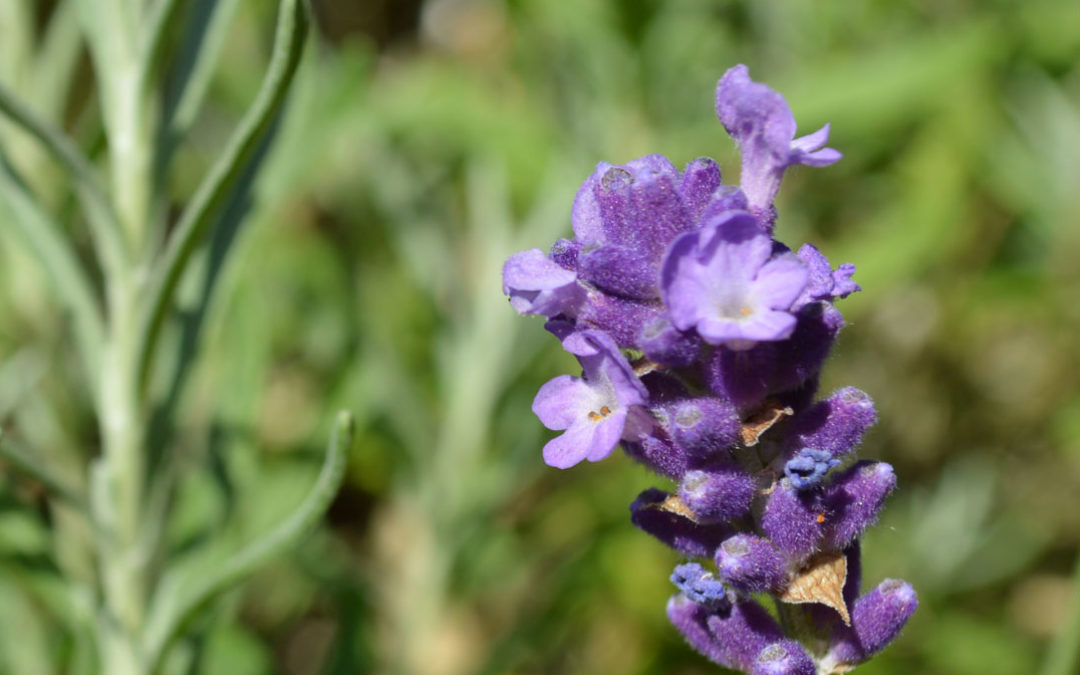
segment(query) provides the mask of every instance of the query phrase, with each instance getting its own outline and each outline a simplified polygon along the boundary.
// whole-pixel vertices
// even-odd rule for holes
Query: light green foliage
[[[300,52],[271,49],[276,7],[255,1],[59,2],[46,23],[18,0],[0,3],[0,82],[62,138],[0,118],[0,416],[7,459],[0,489],[0,626],[19,625],[25,632],[0,631],[0,673],[100,672],[100,536],[79,500],[94,499],[88,464],[101,455],[99,369],[89,357],[114,338],[101,274],[87,264],[161,251],[136,334],[163,319],[158,337],[133,347],[156,355],[140,364],[142,394],[155,403],[144,449],[150,483],[140,520],[162,519],[150,576],[158,593],[145,598],[148,645],[171,644],[162,673],[626,673],[663,675],[717,672],[684,645],[663,616],[675,554],[631,527],[626,506],[642,488],[664,484],[622,456],[559,473],[539,461],[546,433],[528,409],[539,384],[574,367],[540,323],[517,317],[500,294],[500,263],[511,253],[568,235],[572,196],[598,160],[621,162],[656,151],[681,164],[702,154],[717,158],[729,180],[738,173],[738,155],[712,113],[713,87],[725,68],[739,62],[787,97],[804,132],[832,122],[831,142],[846,158],[828,169],[791,171],[778,205],[785,241],[815,241],[834,263],[853,261],[864,290],[839,304],[851,323],[824,373],[823,390],[853,384],[874,396],[881,416],[864,453],[895,464],[901,485],[864,545],[865,582],[898,575],[914,582],[922,605],[900,640],[858,673],[1072,673],[1080,611],[1067,603],[1080,541],[1080,310],[1080,8],[1069,0],[1010,3],[904,2],[431,0],[420,23],[406,15],[419,4],[315,0],[317,21],[282,113],[251,111],[252,101],[276,103],[274,81]],[[97,105],[115,84],[95,81],[76,36],[105,20],[131,21],[145,6],[165,31],[133,41],[155,56],[140,71],[161,98]],[[316,458],[338,408],[356,410],[354,451]],[[137,152],[116,168],[110,137],[124,132],[152,142],[151,172]],[[92,62],[127,58],[119,45],[96,44],[90,32]],[[288,547],[236,594],[217,592]],[[300,541],[295,537],[330,506],[322,528]],[[101,207],[128,183],[147,191]],[[129,8],[99,15],[84,10],[100,4]],[[342,492],[327,504],[340,470]]]

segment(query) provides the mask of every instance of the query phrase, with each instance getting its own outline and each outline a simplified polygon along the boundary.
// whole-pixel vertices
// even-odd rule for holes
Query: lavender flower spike
[[[767,229],[771,230],[775,217],[772,206],[786,168],[796,163],[819,167],[826,166],[840,160],[843,155],[834,149],[823,147],[828,140],[829,124],[809,135],[795,139],[796,125],[793,114],[782,96],[765,85],[754,82],[749,78],[747,66],[740,64],[728,70],[719,82],[716,91],[716,112],[725,129],[739,145],[742,155],[741,187],[747,198],[751,209]]]
[[[540,387],[532,408],[546,427],[565,432],[544,445],[543,460],[559,469],[608,456],[621,441],[626,454],[678,486],[676,492],[647,488],[630,505],[631,523],[688,559],[670,577],[679,591],[667,606],[668,619],[694,649],[718,665],[753,675],[822,675],[843,672],[869,659],[895,638],[918,604],[908,583],[889,579],[861,597],[861,535],[875,520],[898,480],[891,465],[856,457],[863,436],[878,417],[870,395],[849,386],[817,399],[822,367],[845,321],[836,303],[858,289],[852,263],[833,268],[825,254],[809,243],[795,251],[774,237],[775,198],[786,168],[796,163],[822,167],[840,159],[840,153],[827,147],[828,127],[798,139],[793,114],[779,93],[750,80],[745,65],[726,72],[716,90],[716,114],[742,150],[742,185],[722,184],[720,168],[709,158],[694,159],[681,173],[662,155],[648,155],[617,166],[602,161],[579,189],[570,214],[573,238],[557,240],[547,255],[537,248],[514,255],[504,267],[504,290],[519,313],[548,316],[545,326],[582,365],[581,377],[559,376]],[[754,595],[770,595],[779,604],[775,619]]]
[[[730,211],[715,218],[701,231],[685,234],[675,241],[668,253],[662,271],[662,291],[673,324],[680,330],[695,328],[704,340],[712,344],[744,349],[759,341],[782,340],[790,336],[796,325],[796,316],[788,310],[807,284],[808,272],[806,265],[793,254],[787,252],[772,257],[773,243],[748,212]]]
[[[648,393],[610,337],[600,332],[587,331],[569,334],[563,341],[564,349],[577,356],[584,369],[583,378],[565,375],[557,377],[543,385],[535,398],[532,409],[548,429],[567,431],[544,445],[543,456],[546,463],[557,468],[568,468],[585,459],[597,461],[608,456],[621,439],[631,406],[645,403]]]

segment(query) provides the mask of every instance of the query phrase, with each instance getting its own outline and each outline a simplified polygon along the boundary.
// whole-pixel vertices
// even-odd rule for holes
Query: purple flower
[[[817,672],[815,663],[799,643],[792,640],[785,640],[765,647],[759,654],[755,660],[750,675],[813,675]]]
[[[693,648],[715,663],[725,667],[749,671],[758,655],[768,646],[783,639],[783,634],[777,624],[762,607],[752,600],[743,600],[716,611],[696,603],[682,595],[676,595],[669,601],[667,609],[668,618]]]
[[[711,523],[729,521],[743,516],[749,513],[756,488],[756,482],[752,476],[733,467],[718,467],[705,470],[691,470],[684,474],[678,493],[679,497],[695,514],[699,522]]]
[[[578,190],[571,214],[574,237],[556,241],[546,256],[538,248],[514,255],[504,267],[504,290],[518,312],[549,317],[545,325],[582,364],[582,377],[561,376],[542,386],[532,408],[548,428],[565,431],[543,448],[546,463],[561,468],[606,457],[620,442],[627,455],[678,486],[676,494],[656,488],[644,489],[630,506],[631,523],[686,557],[716,562],[711,573],[695,561],[677,566],[670,578],[681,592],[668,604],[668,617],[692,646],[715,663],[755,675],[801,675],[844,671],[868,658],[894,638],[917,604],[912,590],[904,582],[888,581],[861,598],[860,535],[874,520],[897,482],[892,467],[880,462],[854,460],[854,452],[876,417],[872,400],[851,386],[815,403],[823,365],[845,321],[834,302],[858,290],[851,263],[834,268],[820,251],[808,243],[795,252],[773,237],[774,201],[787,166],[825,166],[841,156],[826,145],[829,127],[798,139],[793,114],[779,93],[750,80],[745,65],[725,73],[716,90],[716,113],[743,153],[742,186],[722,184],[720,169],[712,159],[696,158],[681,171],[661,155],[648,155],[619,166],[601,162]],[[768,593],[781,603],[782,626],[751,595]]]
[[[827,451],[810,448],[804,448],[785,464],[784,473],[790,480],[795,489],[802,490],[819,484],[824,478],[829,469],[840,463],[838,459],[833,459]]]
[[[672,245],[664,262],[662,277],[663,296],[673,325],[680,330],[695,329],[707,343],[741,349],[747,348],[757,342],[783,340],[795,330],[796,316],[788,310],[807,284],[808,272],[805,264],[794,255],[787,252],[772,256],[773,243],[748,212],[730,211],[712,220],[703,230],[683,235]]]
[[[677,566],[674,570],[670,578],[673,584],[688,598],[696,603],[715,609],[720,607],[728,602],[727,592],[722,582],[715,578],[713,574],[705,571],[699,563],[687,563]]]
[[[548,429],[567,431],[545,444],[543,451],[545,463],[557,468],[568,468],[585,459],[597,461],[608,456],[621,439],[631,406],[645,403],[648,393],[612,340],[603,333],[588,331],[569,334],[563,341],[564,348],[578,358],[584,370],[583,377],[559,376],[543,385],[535,398],[532,409]]]
[[[803,292],[793,305],[793,309],[798,309],[812,302],[824,300],[832,301],[838,298],[844,298],[862,288],[850,278],[855,274],[855,265],[848,263],[842,264],[834,271],[826,257],[812,244],[804,244],[796,254],[807,264],[809,271],[809,281]]]
[[[511,306],[521,314],[535,314],[551,317],[561,314],[573,315],[585,297],[585,291],[577,282],[577,274],[560,266],[548,257],[539,249],[534,248],[517,253],[507,260],[503,269],[503,292],[510,297]]]
[[[774,591],[784,586],[787,580],[786,561],[769,540],[743,533],[727,539],[716,551],[715,560],[722,578],[737,588],[747,592],[765,592]]]
[[[765,85],[750,80],[747,67],[740,64],[728,70],[718,83],[716,94],[716,112],[725,129],[739,145],[742,155],[741,186],[749,201],[750,209],[761,218],[763,225],[771,230],[774,218],[772,206],[786,168],[796,163],[817,167],[826,166],[839,160],[843,156],[837,150],[823,147],[828,140],[829,124],[809,135],[795,139],[796,125],[793,114],[782,96]]]
[[[827,665],[854,665],[862,662],[888,645],[899,633],[918,606],[917,595],[909,583],[897,579],[886,579],[875,588],[854,602],[851,627],[837,626],[830,649],[825,661]]]

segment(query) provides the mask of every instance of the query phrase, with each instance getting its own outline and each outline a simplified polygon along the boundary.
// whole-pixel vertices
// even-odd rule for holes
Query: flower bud
[[[655,537],[675,550],[689,557],[711,557],[721,542],[731,534],[731,530],[725,525],[699,525],[686,510],[685,505],[673,500],[672,496],[662,490],[651,488],[641,493],[631,505],[631,519],[634,525]]]
[[[688,471],[684,476],[678,492],[679,496],[696,516],[699,522],[720,522],[729,521],[746,515],[749,511],[756,489],[754,478],[734,467],[724,467],[712,469]]]
[[[725,540],[717,550],[715,560],[721,576],[726,582],[739,589],[748,592],[772,592],[784,585],[787,576],[786,567],[783,557],[770,541],[750,534],[739,534]]]
[[[822,541],[824,524],[828,516],[820,506],[820,491],[798,492],[789,480],[785,478],[778,482],[770,496],[762,517],[761,528],[779,550],[791,559],[803,559],[818,551]]]
[[[815,663],[799,643],[792,640],[785,640],[767,646],[758,655],[753,664],[751,675],[815,675],[816,669]]]
[[[852,466],[837,478],[827,490],[823,502],[826,510],[830,515],[825,533],[825,547],[832,549],[843,548],[861,534],[863,530],[876,521],[887,497],[896,486],[896,476],[891,465],[883,462],[863,461]]]
[[[827,399],[820,401],[794,419],[790,431],[793,445],[799,447],[810,447],[826,452],[832,457],[839,457],[855,450],[867,429],[875,423],[877,418],[872,399],[865,393],[853,387],[846,387],[833,392]]]

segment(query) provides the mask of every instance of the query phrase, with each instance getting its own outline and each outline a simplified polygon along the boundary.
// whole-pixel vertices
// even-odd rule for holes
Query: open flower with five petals
[[[672,324],[680,330],[694,329],[707,342],[743,350],[760,341],[783,340],[790,336],[796,325],[796,316],[789,310],[806,285],[809,273],[806,264],[792,253],[786,251],[773,255],[773,242],[749,212],[730,211],[714,218],[700,231],[685,234],[675,241],[665,259],[662,272],[662,289]]]
[[[563,339],[563,347],[577,357],[583,368],[583,377],[564,375],[555,378],[541,386],[531,408],[547,428],[566,431],[543,446],[543,458],[548,465],[558,468],[568,468],[584,460],[597,461],[607,457],[621,440],[632,408],[647,403],[648,393],[610,336],[597,331],[573,332]]]

